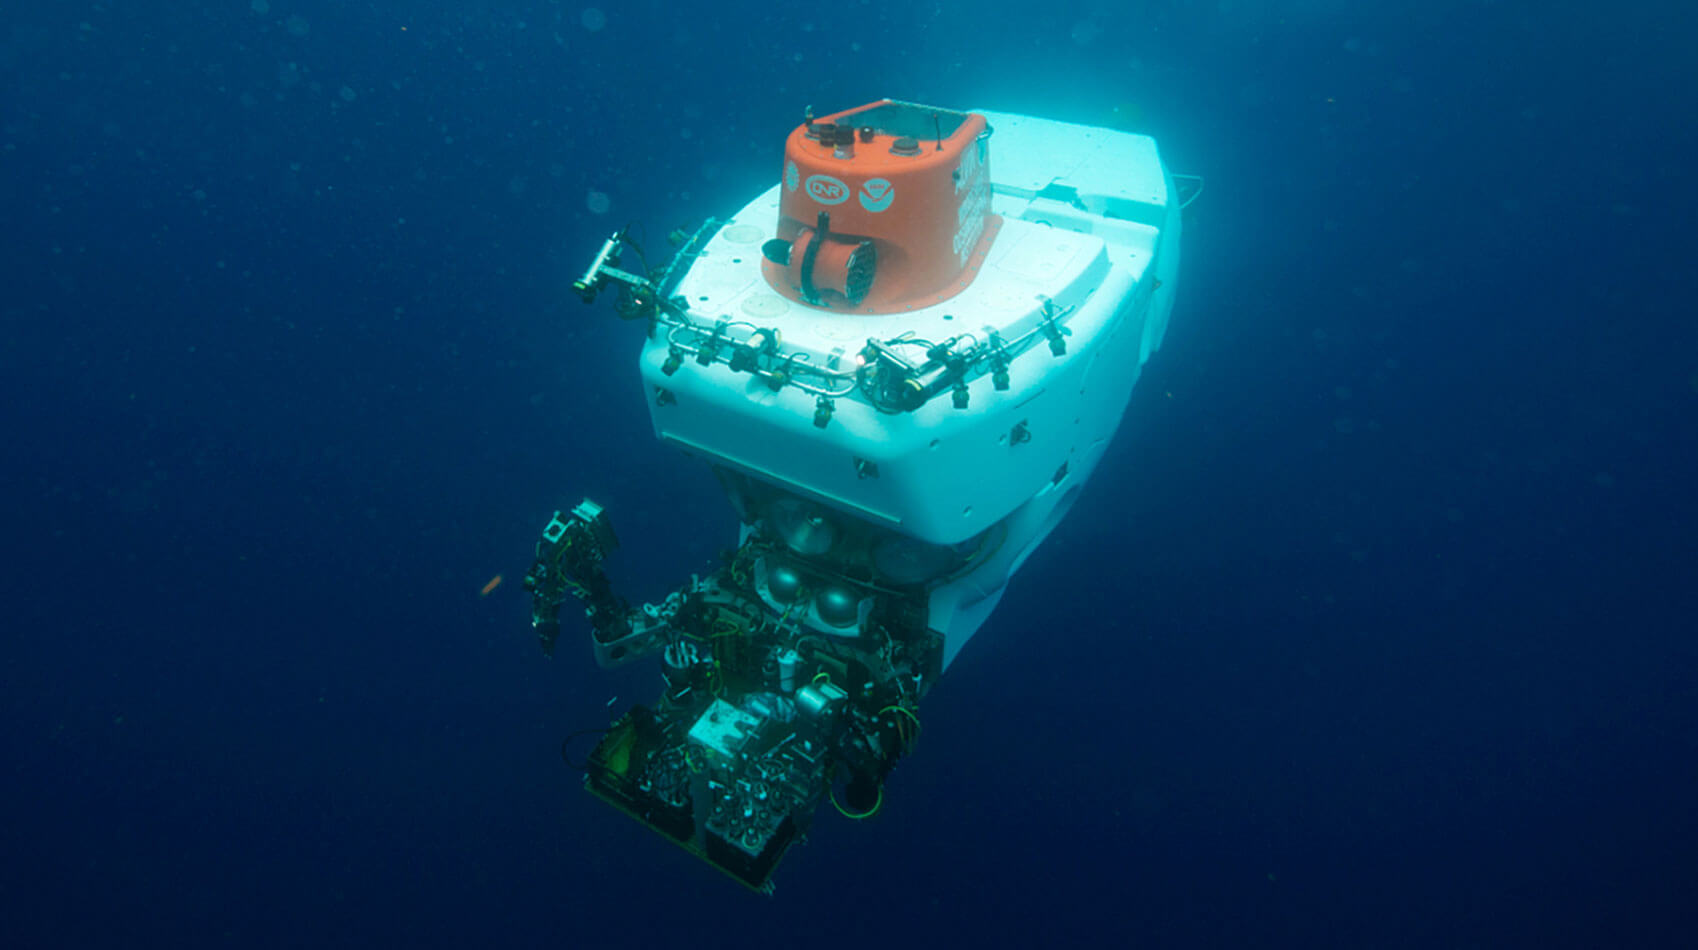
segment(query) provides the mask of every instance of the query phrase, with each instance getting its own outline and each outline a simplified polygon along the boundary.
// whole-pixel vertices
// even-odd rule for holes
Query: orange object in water
[[[984,116],[886,100],[804,123],[787,140],[777,236],[764,247],[763,275],[775,290],[794,301],[856,313],[891,313],[932,305],[963,291],[975,276],[1001,220],[990,212],[991,188],[988,172],[988,126]]]
[[[480,597],[486,597],[502,584],[504,578],[502,574],[497,574],[484,585],[480,592]]]

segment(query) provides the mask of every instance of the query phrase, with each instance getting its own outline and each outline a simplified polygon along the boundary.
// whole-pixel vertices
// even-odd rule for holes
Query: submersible
[[[918,740],[923,698],[996,608],[1013,574],[1067,513],[1117,430],[1142,366],[1162,344],[1178,285],[1181,208],[1201,185],[1167,170],[1151,137],[1027,116],[883,100],[804,122],[788,134],[779,182],[727,218],[678,235],[671,259],[651,269],[627,231],[609,237],[574,288],[589,303],[608,291],[620,316],[647,327],[638,363],[657,439],[710,464],[741,520],[734,550],[712,575],[692,577],[661,600],[634,607],[614,592],[604,562],[618,543],[606,511],[589,499],[552,515],[527,578],[537,635],[552,652],[566,601],[582,602],[596,661],[610,667],[649,657],[661,667],[658,698],[620,713],[586,759],[588,790],[749,887],[769,892],[774,869],[826,800],[854,819],[877,813],[893,768]]]

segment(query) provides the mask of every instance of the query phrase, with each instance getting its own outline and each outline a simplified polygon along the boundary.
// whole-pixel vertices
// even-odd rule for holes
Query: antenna
[[[943,151],[942,143],[941,120],[940,115],[934,111],[933,116],[937,142],[936,147],[936,151]]]

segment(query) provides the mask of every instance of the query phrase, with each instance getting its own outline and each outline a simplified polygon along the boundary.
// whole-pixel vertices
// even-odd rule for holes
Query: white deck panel
[[[977,109],[992,126],[989,166],[996,191],[1017,197],[1031,197],[1052,184],[1074,188],[1088,211],[1159,227],[1169,198],[1166,177],[1154,139],[1147,136]]]

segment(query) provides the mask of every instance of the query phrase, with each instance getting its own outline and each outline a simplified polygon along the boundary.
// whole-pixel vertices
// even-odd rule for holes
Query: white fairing
[[[994,131],[989,143],[994,212],[1004,221],[978,275],[965,291],[939,304],[903,314],[860,316],[796,304],[775,293],[761,276],[761,243],[772,236],[782,184],[748,204],[719,231],[676,288],[693,313],[779,329],[785,351],[801,351],[817,365],[851,368],[870,337],[886,341],[907,332],[934,342],[963,334],[1018,339],[1043,322],[1047,297],[1065,333],[1066,354],[1054,357],[1042,333],[1008,365],[1009,389],[997,391],[984,371],[969,380],[969,408],[955,409],[947,392],[911,413],[882,413],[857,393],[838,398],[829,426],[814,425],[815,397],[790,385],[775,392],[754,377],[719,364],[662,374],[669,348],[664,333],[646,342],[641,370],[651,393],[663,388],[671,398],[649,402],[657,436],[720,464],[891,531],[935,544],[957,544],[996,530],[973,569],[933,588],[927,624],[944,635],[946,666],[994,607],[1009,577],[1066,512],[1115,433],[1143,364],[1162,343],[1178,281],[1180,216],[1174,185],[1149,137],[980,110]]]

